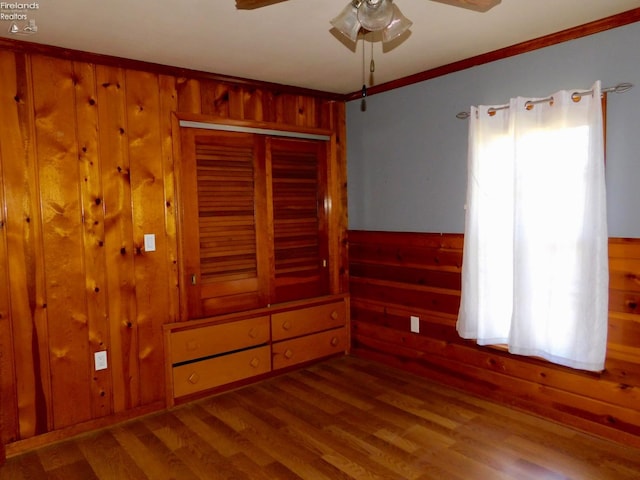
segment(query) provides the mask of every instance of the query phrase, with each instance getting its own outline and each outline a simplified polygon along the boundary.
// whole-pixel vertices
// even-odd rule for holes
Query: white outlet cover
[[[419,317],[417,316],[412,316],[410,317],[411,323],[410,328],[411,332],[415,333],[419,333],[420,328]]]

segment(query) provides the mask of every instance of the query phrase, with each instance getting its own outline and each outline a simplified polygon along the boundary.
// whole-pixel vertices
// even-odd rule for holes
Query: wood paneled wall
[[[353,354],[385,363],[529,411],[592,433],[640,446],[640,281],[640,239],[609,239],[610,293],[608,345],[605,371],[598,374],[574,370],[532,358],[513,355],[495,348],[477,346],[475,342],[462,340],[455,330],[460,294],[463,236],[458,234],[440,234],[349,231],[350,283]],[[410,315],[420,316],[420,334],[410,333]]]
[[[0,437],[10,455],[35,438],[54,440],[69,434],[164,407],[165,390],[162,324],[180,320],[177,266],[178,254],[171,116],[174,111],[206,114],[237,120],[256,120],[333,129],[337,133],[340,174],[344,178],[344,103],[319,96],[297,94],[256,86],[199,78],[185,78],[151,69],[147,71],[112,60],[104,64],[70,60],[68,51],[53,49],[51,55],[29,52],[16,41],[16,48],[0,48],[0,285]],[[109,369],[95,372],[94,352],[107,350]],[[144,250],[143,234],[156,234],[156,252]],[[346,192],[335,207],[343,210],[343,233],[346,237]],[[346,271],[346,251],[342,263]]]

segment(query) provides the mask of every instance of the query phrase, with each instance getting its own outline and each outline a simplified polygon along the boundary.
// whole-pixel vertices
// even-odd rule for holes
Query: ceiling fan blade
[[[468,9],[480,12],[485,12],[502,2],[499,0],[431,0],[437,2]]]
[[[236,8],[242,10],[251,10],[271,5],[282,2],[287,0],[236,0]]]

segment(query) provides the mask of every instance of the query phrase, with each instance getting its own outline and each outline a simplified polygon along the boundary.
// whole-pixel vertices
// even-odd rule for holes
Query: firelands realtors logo
[[[23,34],[23,35],[36,33],[38,28],[35,22],[35,19],[31,18],[32,13],[40,8],[39,3],[35,2],[28,3],[6,2],[0,1],[0,21],[6,21],[10,23],[8,29],[9,33],[18,35]]]

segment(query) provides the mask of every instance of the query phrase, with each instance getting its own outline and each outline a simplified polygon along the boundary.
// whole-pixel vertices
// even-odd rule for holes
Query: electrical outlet
[[[107,351],[99,351],[94,353],[95,369],[97,371],[107,369]]]
[[[410,319],[411,323],[410,327],[410,331],[414,333],[419,333],[420,329],[419,317],[417,316],[411,316]]]

